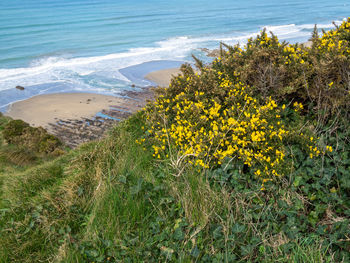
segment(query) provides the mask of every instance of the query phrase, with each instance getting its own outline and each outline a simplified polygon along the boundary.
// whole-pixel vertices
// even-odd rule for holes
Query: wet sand
[[[177,76],[180,72],[179,68],[171,68],[169,69],[165,69],[152,72],[151,72],[146,75],[145,74],[145,79],[147,79],[153,82],[162,87],[166,87],[169,86],[171,79],[173,76]]]

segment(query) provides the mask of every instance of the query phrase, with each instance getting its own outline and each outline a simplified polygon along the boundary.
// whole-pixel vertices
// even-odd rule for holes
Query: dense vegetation
[[[65,150],[59,139],[49,133],[41,127],[37,128],[31,127],[28,124],[21,120],[11,120],[10,118],[3,116],[0,112],[0,173],[5,173],[10,172],[11,169],[15,171],[18,169],[24,169],[30,166],[36,165],[57,156],[64,154]]]
[[[182,66],[182,74],[173,79],[169,89],[158,89],[158,99],[111,131],[106,139],[84,145],[55,159],[33,165],[23,164],[0,170],[0,262],[350,262],[350,49],[350,19],[338,27],[320,37],[315,29],[310,49],[298,44],[280,43],[276,37],[263,32],[244,47],[222,46],[220,56],[207,66],[197,60],[198,74],[188,65]],[[0,125],[16,134],[16,129],[9,129],[8,119],[0,118]],[[13,142],[8,140],[1,147],[12,147]]]

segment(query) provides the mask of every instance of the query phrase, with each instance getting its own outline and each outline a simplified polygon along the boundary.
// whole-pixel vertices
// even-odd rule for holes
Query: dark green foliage
[[[18,147],[38,153],[49,154],[55,152],[56,149],[61,148],[62,144],[59,139],[52,135],[48,134],[46,130],[40,127],[38,128],[30,127],[28,124],[21,120],[12,120],[6,124],[3,129],[3,136],[7,143],[15,145]]]
[[[5,140],[9,143],[16,143],[17,141],[16,139],[21,136],[25,133],[25,129],[29,127],[29,124],[21,120],[12,120],[4,126],[3,131],[3,136]]]
[[[21,120],[11,120],[13,119],[0,115],[0,173],[8,174],[16,171],[23,170],[26,168],[51,159],[64,153],[64,149],[62,143],[54,136],[47,133],[47,131],[42,128],[35,128],[31,127],[26,123]]]

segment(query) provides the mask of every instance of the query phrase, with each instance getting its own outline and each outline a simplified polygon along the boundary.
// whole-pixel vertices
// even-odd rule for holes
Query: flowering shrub
[[[314,126],[323,127],[333,110],[344,111],[343,119],[348,119],[349,91],[349,82],[345,81],[350,75],[349,67],[344,72],[338,67],[347,65],[349,57],[350,19],[334,30],[327,32],[320,38],[315,30],[310,48],[297,44],[292,45],[279,41],[275,35],[269,36],[264,30],[255,39],[251,38],[243,49],[237,45],[233,47],[227,46],[225,50],[221,48],[221,56],[205,67],[198,61],[199,75],[187,64],[182,67],[183,74],[173,79],[169,88],[159,91],[160,95],[156,101],[148,105],[146,113],[150,129],[148,131],[154,139],[154,156],[160,159],[169,159],[172,165],[178,169],[179,175],[187,165],[208,169],[233,165],[243,173],[253,175],[261,180],[263,189],[265,183],[296,170],[290,145],[295,144],[311,159],[327,152],[333,152],[333,147],[320,143]],[[312,108],[317,110],[312,125],[306,126],[304,115],[312,116]],[[325,74],[325,61],[328,66],[332,65],[329,73]]]
[[[307,91],[311,101],[316,105],[315,109],[330,114],[339,113],[345,122],[349,122],[350,117],[348,109],[350,106],[350,18],[349,18],[334,29],[323,33],[322,38],[318,37],[317,31],[315,30],[312,40],[314,44],[310,50],[310,56],[313,66],[313,74],[309,76],[308,85],[309,87]]]
[[[286,145],[285,138],[297,134],[281,117],[287,109],[285,105],[279,107],[274,99],[270,98],[262,104],[252,96],[252,89],[239,82],[233,82],[221,72],[206,70],[200,75],[196,74],[180,76],[174,80],[171,87],[152,104],[148,106],[147,117],[151,126],[149,133],[155,137],[154,156],[160,159],[169,158],[174,166],[180,170],[187,164],[207,168],[233,163],[240,167],[245,166],[251,173],[260,178],[264,188],[264,183],[282,175],[292,168],[286,156]],[[207,92],[198,90],[190,83],[199,83],[211,77],[215,79],[211,81],[212,90],[221,91],[214,95],[208,96]],[[310,152],[310,157],[319,155],[320,151],[313,140],[309,140],[307,148]],[[174,90],[179,90],[184,83],[183,91],[174,96]],[[302,108],[302,104],[297,104],[297,109]]]
[[[251,38],[242,50],[239,46],[231,47],[225,46],[227,51],[221,49],[221,56],[213,62],[213,68],[226,73],[232,78],[235,76],[241,81],[247,85],[254,87],[254,94],[266,99],[271,96],[277,101],[292,98],[299,97],[300,89],[304,89],[306,75],[302,73],[309,71],[310,66],[310,61],[308,57],[309,53],[307,49],[298,44],[290,45],[284,42],[279,42],[278,38],[272,34],[270,38],[264,29],[255,39]]]
[[[349,18],[345,21],[339,26],[334,29],[327,32],[324,32],[322,36],[318,42],[317,48],[323,53],[327,53],[330,52],[335,54],[339,54],[345,57],[349,56],[350,54],[350,48],[349,44],[350,38],[350,18]]]
[[[308,47],[298,44],[288,44],[284,42],[279,42],[278,38],[272,34],[270,38],[264,30],[255,38],[249,39],[247,44],[242,50],[239,46],[231,47],[224,45],[228,51],[221,48],[221,56],[214,61],[212,66],[219,71],[227,73],[231,79],[235,78],[247,85],[254,87],[254,94],[266,100],[271,97],[277,101],[297,101],[307,105],[304,111],[315,111],[323,117],[328,118],[336,112],[341,111],[345,119],[350,119],[346,110],[350,105],[350,18],[332,31],[324,32],[320,38],[316,27],[312,39],[312,46]]]

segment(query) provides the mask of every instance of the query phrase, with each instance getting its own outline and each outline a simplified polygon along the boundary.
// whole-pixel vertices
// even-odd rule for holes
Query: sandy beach
[[[151,72],[146,75],[145,74],[145,79],[147,79],[157,84],[162,87],[168,87],[173,76],[176,76],[180,73],[180,69],[178,68],[171,68],[169,69],[165,69],[152,72]]]
[[[11,105],[5,115],[6,115],[14,119],[21,119],[36,127],[41,126],[45,128],[50,129],[49,123],[54,123],[60,120],[71,119],[92,118],[99,112],[113,105],[118,105],[122,107],[126,107],[132,111],[136,111],[137,109],[136,103],[130,103],[130,101],[122,98],[97,94],[85,93],[62,93],[60,94],[47,94],[33,97],[29,99],[17,102]]]

